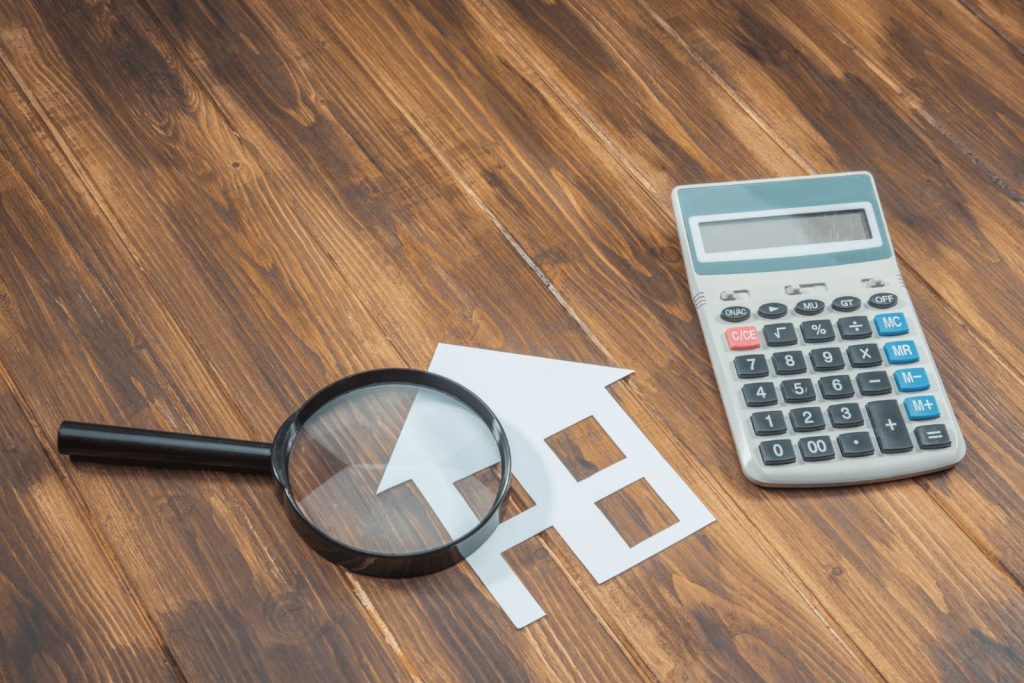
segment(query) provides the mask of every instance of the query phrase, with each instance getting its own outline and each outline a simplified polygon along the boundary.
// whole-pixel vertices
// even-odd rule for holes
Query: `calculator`
[[[952,467],[964,457],[967,448],[897,264],[872,176],[866,172],[678,186],[671,195],[690,287],[744,475],[761,486],[783,487],[846,485],[897,479]]]

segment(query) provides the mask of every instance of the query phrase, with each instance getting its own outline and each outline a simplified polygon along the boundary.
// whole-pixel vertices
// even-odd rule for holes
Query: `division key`
[[[872,401],[865,405],[880,451],[884,453],[894,453],[910,451],[913,447],[910,435],[906,427],[898,401],[894,400]]]

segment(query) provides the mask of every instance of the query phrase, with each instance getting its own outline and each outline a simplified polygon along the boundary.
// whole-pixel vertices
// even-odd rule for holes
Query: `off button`
[[[722,320],[731,323],[736,323],[744,321],[750,317],[751,313],[749,308],[742,306],[731,306],[722,310],[720,316]]]
[[[897,295],[890,293],[876,293],[869,297],[868,302],[869,305],[874,308],[884,309],[892,307],[897,303],[898,299]]]

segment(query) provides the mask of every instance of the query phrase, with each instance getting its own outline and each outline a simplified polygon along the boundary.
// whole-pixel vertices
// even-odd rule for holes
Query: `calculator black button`
[[[906,452],[912,450],[913,446],[897,400],[883,400],[866,403],[866,408],[880,451],[886,453]]]
[[[804,315],[816,315],[823,312],[825,309],[825,305],[823,301],[815,299],[807,299],[799,302],[794,306],[794,311],[799,314]]]
[[[919,446],[923,449],[934,449],[947,447],[951,445],[951,439],[944,424],[931,424],[918,427],[914,430],[915,437]]]
[[[808,407],[791,410],[789,414],[792,425],[794,430],[799,432],[814,431],[825,428],[825,421],[821,409],[817,407]]]
[[[829,418],[833,427],[838,428],[844,428],[860,426],[864,423],[864,419],[860,407],[857,403],[846,403],[842,404],[835,404],[828,407]]]
[[[828,400],[833,400],[847,398],[854,396],[854,389],[853,384],[849,376],[845,375],[834,375],[820,378],[818,383],[822,398]]]
[[[789,351],[785,352],[777,352],[772,355],[772,363],[776,373],[780,375],[796,374],[800,374],[806,371],[806,364],[802,352],[798,351]]]
[[[857,374],[856,379],[860,393],[865,396],[885,394],[891,393],[892,389],[891,383],[888,374],[883,371],[874,371]]]
[[[851,296],[845,296],[834,299],[831,304],[832,309],[839,312],[851,312],[857,310],[861,305],[861,301],[859,298]]]
[[[797,344],[797,338],[794,326],[790,323],[778,323],[763,326],[762,335],[767,346],[783,346]]]
[[[848,433],[840,434],[837,439],[841,454],[845,457],[859,457],[871,455],[875,452],[868,432],[852,432]]]
[[[815,399],[815,393],[813,385],[810,379],[804,378],[800,379],[784,380],[781,384],[782,395],[785,402],[790,403],[795,403],[811,401]]]
[[[734,323],[742,322],[750,317],[751,313],[749,308],[742,306],[731,306],[722,310],[720,315],[721,319],[727,322]]]
[[[816,343],[832,341],[835,339],[835,332],[830,320],[816,320],[801,323],[800,327],[802,336],[804,341],[810,343]]]
[[[742,379],[762,377],[769,375],[769,368],[765,356],[757,354],[737,356],[734,360],[734,365],[738,377]]]
[[[752,407],[772,405],[776,404],[778,400],[775,388],[771,382],[760,382],[758,383],[751,383],[743,385],[742,391],[746,405]]]
[[[816,461],[829,460],[835,458],[835,453],[831,439],[827,436],[816,436],[814,437],[806,437],[799,440],[798,444],[804,461]]]
[[[867,316],[849,316],[837,320],[839,332],[843,339],[858,339],[871,337],[872,333]]]
[[[882,357],[879,348],[876,344],[859,344],[848,347],[847,352],[851,367],[869,367],[881,365]]]
[[[897,295],[890,293],[877,293],[868,298],[868,303],[871,307],[876,308],[883,309],[892,307],[897,303],[898,299]]]
[[[755,435],[762,436],[781,434],[785,433],[787,429],[785,420],[782,411],[764,411],[762,412],[756,412],[751,415],[751,421]]]
[[[763,318],[774,319],[785,316],[789,308],[784,304],[772,302],[761,305],[758,309],[758,315]]]
[[[814,349],[809,352],[812,366],[815,370],[820,371],[840,370],[846,366],[841,352],[839,348],[832,347],[826,348]]]
[[[792,444],[789,440],[783,439],[762,442],[759,447],[760,453],[763,461],[765,465],[780,465],[793,463],[796,459]]]

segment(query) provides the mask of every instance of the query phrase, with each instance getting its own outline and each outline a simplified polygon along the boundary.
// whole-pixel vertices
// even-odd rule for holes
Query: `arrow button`
[[[786,315],[788,309],[785,304],[777,303],[767,303],[760,306],[757,311],[759,316],[763,318],[774,319],[780,318]]]

